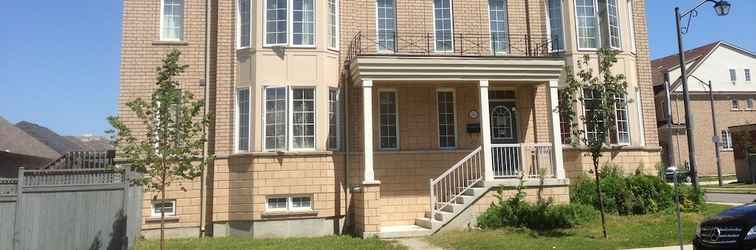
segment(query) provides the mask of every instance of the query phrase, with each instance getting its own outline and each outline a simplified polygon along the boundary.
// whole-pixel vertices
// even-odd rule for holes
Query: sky
[[[39,1],[4,1],[0,10],[0,116],[14,123],[24,120],[40,124],[64,135],[101,134],[109,128],[105,117],[116,114],[118,93],[120,30],[122,7],[122,0],[43,0]],[[699,15],[693,20],[690,32],[683,37],[687,50],[719,39],[756,52],[756,0],[729,0],[734,5],[730,15],[723,17],[716,16],[708,3],[699,9]],[[700,0],[647,0],[647,17],[652,58],[676,53],[674,17],[674,7],[679,6],[684,10],[693,7]]]

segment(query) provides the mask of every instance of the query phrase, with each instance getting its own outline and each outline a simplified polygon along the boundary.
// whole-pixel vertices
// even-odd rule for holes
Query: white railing
[[[556,166],[553,161],[553,154],[552,150],[553,146],[551,143],[525,143],[521,144],[492,144],[492,153],[491,151],[493,173],[495,178],[517,178],[524,176],[525,178],[554,177],[556,172],[555,169]]]
[[[479,147],[458,162],[445,172],[435,179],[431,178],[430,182],[431,224],[432,226],[436,211],[444,208],[452,203],[466,191],[484,178],[485,172],[483,166],[483,158],[481,152],[481,147]]]

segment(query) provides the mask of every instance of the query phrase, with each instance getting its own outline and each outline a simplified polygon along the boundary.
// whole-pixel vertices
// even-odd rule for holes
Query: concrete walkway
[[[750,203],[756,200],[756,194],[747,194],[725,193],[714,193],[708,192],[710,193],[705,193],[705,200],[708,202],[734,203]]]
[[[676,246],[659,247],[651,248],[645,248],[629,249],[632,250],[679,250],[680,248],[680,246],[678,245]],[[684,250],[692,250],[694,246],[690,245],[684,245]]]
[[[433,245],[426,241],[421,239],[422,238],[403,238],[401,239],[397,239],[396,241],[400,244],[412,250],[442,250],[442,249]]]

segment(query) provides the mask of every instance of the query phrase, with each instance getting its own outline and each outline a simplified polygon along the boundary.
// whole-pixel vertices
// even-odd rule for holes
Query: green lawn
[[[489,231],[455,232],[440,233],[427,238],[430,242],[446,249],[616,249],[665,246],[676,244],[677,240],[675,213],[671,212],[665,212],[657,214],[636,216],[608,216],[607,220],[609,236],[608,240],[602,239],[600,219],[590,224],[570,229],[549,231],[540,233],[524,229],[509,229]],[[683,215],[683,231],[686,244],[692,240],[697,223],[706,217],[719,212],[729,207],[718,205],[708,205],[701,213],[688,213]]]
[[[172,250],[177,249],[228,249],[232,250],[237,249],[308,249],[338,250],[343,249],[406,249],[394,242],[387,241],[383,241],[376,239],[364,239],[345,236],[329,236],[331,237],[309,238],[294,238],[263,240],[254,240],[250,238],[236,238],[232,237],[216,238],[194,239],[180,239],[167,241],[167,248]],[[159,249],[159,241],[155,240],[149,240],[147,241],[138,241],[136,248],[138,250]]]

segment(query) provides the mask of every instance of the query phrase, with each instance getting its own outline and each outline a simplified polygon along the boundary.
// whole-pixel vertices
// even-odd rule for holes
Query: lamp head
[[[716,14],[720,16],[724,16],[728,15],[731,7],[731,5],[728,1],[724,0],[720,0],[722,1],[717,1],[714,5],[714,7]]]

